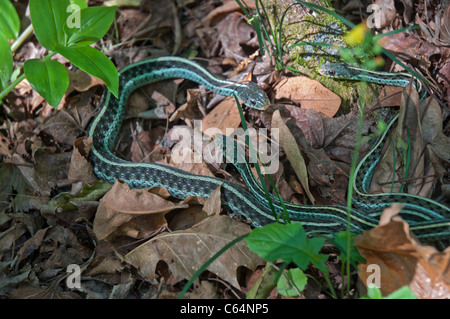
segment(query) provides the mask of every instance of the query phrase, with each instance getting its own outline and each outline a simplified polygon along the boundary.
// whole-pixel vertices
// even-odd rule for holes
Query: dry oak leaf
[[[421,245],[409,232],[409,225],[397,215],[401,209],[401,205],[393,204],[390,208],[385,209],[380,219],[380,225],[373,229],[366,231],[355,240],[355,244],[358,250],[366,260],[366,264],[358,264],[360,280],[366,285],[374,278],[374,274],[369,265],[375,265],[379,266],[380,288],[383,295],[387,295],[407,284],[417,298],[450,298],[450,246],[442,252],[431,246]]]
[[[313,109],[322,113],[330,117],[334,116],[340,107],[341,101],[339,96],[325,87],[320,82],[301,76],[284,79],[275,86],[276,93],[275,98],[277,100],[289,99],[295,103],[300,103],[302,108],[307,109]]]
[[[115,237],[125,235],[134,238],[141,238],[148,237],[168,225],[164,215],[174,209],[183,208],[187,208],[189,205],[180,204],[178,205],[159,196],[152,193],[145,189],[136,189],[130,190],[129,185],[117,180],[109,192],[104,196],[100,202],[94,222],[94,232],[98,239],[106,239],[110,240]]]
[[[160,234],[132,251],[125,256],[125,261],[139,269],[141,273],[152,281],[156,278],[155,270],[158,262],[165,261],[173,275],[183,279],[189,279],[210,258],[232,240],[251,231],[250,226],[234,220],[224,215],[216,215],[205,219],[189,229]],[[211,272],[214,273],[235,287],[240,288],[235,274],[238,267],[243,266],[253,271],[265,261],[249,250],[245,241],[240,241],[225,252],[206,268]]]

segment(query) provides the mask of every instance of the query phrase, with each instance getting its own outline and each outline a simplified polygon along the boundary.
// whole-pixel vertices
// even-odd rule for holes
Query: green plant
[[[404,286],[398,289],[387,296],[385,297],[382,296],[380,289],[375,286],[372,286],[368,288],[366,296],[361,297],[361,299],[415,299],[417,298],[413,293],[408,286]]]
[[[328,273],[329,271],[324,262],[328,259],[328,255],[319,253],[323,246],[325,238],[314,238],[308,239],[301,223],[282,224],[274,223],[252,231],[246,240],[251,251],[255,252],[269,262],[274,262],[281,258],[286,263],[294,263],[300,269],[304,271],[310,263],[312,264],[323,273],[324,277],[328,284],[331,293],[334,298],[338,298],[331,282]]]
[[[32,25],[19,36],[20,23],[16,12],[9,0],[0,0],[1,9],[0,16],[0,56],[1,84],[0,101],[26,77],[32,87],[54,107],[58,105],[69,85],[69,79],[68,74],[63,65],[56,61],[49,59],[57,53],[62,55],[79,68],[90,74],[103,80],[108,89],[116,96],[118,95],[118,73],[113,63],[98,50],[90,46],[102,38],[108,30],[115,17],[116,7],[88,7],[86,0],[30,0],[29,5]],[[24,73],[10,83],[13,72],[13,62],[12,53],[22,44],[26,37],[34,29],[37,40],[50,52],[43,59],[30,59],[24,63]],[[7,39],[17,39],[10,48]]]

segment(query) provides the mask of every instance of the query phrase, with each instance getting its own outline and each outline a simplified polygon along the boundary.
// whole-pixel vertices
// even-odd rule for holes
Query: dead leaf
[[[133,138],[132,143],[130,148],[131,156],[131,161],[139,163],[142,162],[156,162],[162,160],[166,149],[160,145],[166,133],[165,128],[161,126],[156,126],[158,127],[153,128],[148,131],[144,131],[139,134],[133,134]]]
[[[437,55],[441,54],[439,48],[427,41],[425,41],[416,33],[409,33],[402,32],[394,34],[385,36],[380,39],[379,43],[386,49],[394,53],[407,57],[412,60],[421,61],[427,69],[430,65],[430,61],[432,61],[432,56],[437,54]]]
[[[88,270],[83,273],[84,276],[92,276],[110,274],[115,274],[119,273],[126,268],[122,261],[114,255],[110,255],[102,256],[100,255],[93,259],[93,260],[90,264]]]
[[[396,10],[393,0],[376,0],[373,4],[378,6],[379,10],[376,11],[377,18],[375,18],[379,20],[374,20],[379,22],[379,25],[374,26],[379,29],[385,28],[385,27],[390,25],[395,17],[397,13]]]
[[[98,85],[103,85],[104,83],[103,81],[81,70],[82,69],[77,69],[76,71],[68,70],[69,78],[69,82],[70,84],[68,89],[65,94],[68,95],[74,90],[80,92],[84,92],[88,90],[92,87]]]
[[[377,108],[378,107],[399,106],[401,102],[402,91],[403,89],[402,87],[390,86],[384,86],[381,91],[378,101],[374,102],[374,106],[375,104]]]
[[[93,171],[92,165],[88,162],[87,158],[87,154],[88,154],[92,145],[92,140],[86,137],[80,137],[74,142],[74,146],[71,158],[69,170],[68,174],[68,178],[72,183],[81,182],[91,184],[97,180],[97,178]]]
[[[211,136],[213,135],[207,132],[214,130],[219,130],[224,134],[231,134],[241,123],[239,112],[234,98],[226,98],[218,105],[208,114],[203,118],[202,123],[202,132],[203,132]]]
[[[208,216],[219,215],[222,206],[221,193],[221,188],[219,185],[219,187],[213,190],[208,198],[205,202],[203,209],[208,215]]]
[[[381,294],[385,296],[407,284],[418,298],[426,299],[431,298],[450,298],[450,247],[441,253],[434,247],[421,245],[409,232],[409,225],[398,216],[393,217],[390,221],[382,212],[383,225],[364,232],[355,241],[356,248],[366,260],[366,264],[359,264],[359,277],[365,285],[372,281],[373,271],[367,266],[376,264],[379,268]],[[401,210],[401,205],[392,205],[397,214]]]
[[[376,167],[370,189],[370,193],[380,193],[399,192],[403,184],[398,182],[393,184],[393,190],[390,181],[405,180],[405,175],[406,161],[408,161],[409,167],[407,178],[412,179],[407,185],[407,193],[425,197],[429,197],[433,187],[433,177],[423,178],[425,176],[430,176],[434,175],[434,169],[424,151],[424,139],[422,135],[421,120],[422,117],[419,106],[419,97],[417,92],[414,87],[408,86],[403,90],[399,117],[392,135],[393,140],[395,144],[395,156],[392,147],[392,139],[389,139],[390,142],[386,151],[380,162]],[[409,135],[409,159],[407,158],[408,142]]]
[[[18,252],[19,260],[22,261],[29,258],[34,258],[31,263],[38,273],[41,273],[40,278],[45,275],[44,272],[46,272],[52,277],[52,272],[59,271],[62,267],[66,267],[70,264],[76,264],[81,265],[91,254],[90,250],[86,247],[80,244],[74,233],[68,229],[61,226],[49,226],[49,227],[41,229],[31,238],[27,240]]]
[[[257,49],[258,47],[258,42],[256,34],[252,26],[248,24],[245,17],[241,13],[233,12],[229,14],[214,27],[217,33],[213,40],[210,51],[211,55],[238,61],[243,59],[239,57],[246,57],[247,55],[244,50],[243,45],[247,48],[251,47]]]
[[[195,225],[190,229],[161,234],[138,247],[125,256],[125,261],[139,269],[142,274],[151,280],[155,279],[155,271],[157,263],[164,260],[172,273],[182,279],[188,279],[210,258],[228,243],[237,237],[250,232],[249,226],[231,219],[227,216],[220,215],[208,218]],[[225,252],[206,268],[235,287],[239,288],[236,276],[236,271],[239,266],[244,266],[252,270],[264,261],[255,254],[249,251],[245,241],[241,241]]]
[[[277,100],[287,99],[295,103],[299,103],[303,109],[313,109],[322,113],[330,117],[333,117],[339,109],[341,102],[340,97],[325,87],[320,82],[301,76],[284,79],[279,82],[274,89],[276,93],[275,98]]]
[[[180,230],[184,230],[190,228],[204,219],[208,217],[207,213],[203,209],[203,205],[190,205],[188,209],[183,209],[183,211],[177,213],[170,219],[168,227],[173,231]]]
[[[38,287],[27,285],[28,286],[23,286],[11,291],[8,295],[9,298],[16,299],[82,299],[82,297],[76,293],[71,291],[59,291],[56,286],[51,285],[48,287]]]
[[[309,187],[308,174],[306,164],[294,137],[286,125],[281,117],[280,113],[278,110],[273,113],[272,122],[272,130],[279,129],[280,140],[278,141],[280,145],[283,149],[303,187],[307,194],[309,199],[314,206],[315,202],[315,199],[310,191]]]
[[[237,11],[241,11],[240,10],[239,4],[235,1],[224,1],[225,3],[208,13],[208,15],[202,19],[202,22],[209,26],[216,24],[217,22],[221,20],[226,16],[233,12]],[[252,0],[248,1],[245,1],[245,4],[251,9],[255,9],[255,2]]]
[[[286,123],[290,131],[295,138],[296,144],[300,146],[308,159],[307,168],[310,186],[313,187],[318,186],[323,197],[330,198],[334,204],[340,204],[346,200],[346,195],[350,165],[345,165],[345,163],[350,163],[355,141],[356,121],[352,121],[351,117],[329,118],[319,112],[312,109],[306,110],[292,106],[293,107],[280,108],[284,117],[290,118]],[[265,125],[269,127],[271,124],[270,119],[263,119]],[[333,154],[333,159],[337,159],[337,161],[331,159],[329,154]]]
[[[103,197],[98,208],[94,223],[94,232],[99,239],[106,239],[111,240],[116,237],[124,235],[134,238],[140,238],[147,237],[155,232],[159,231],[168,224],[163,215],[174,209],[185,208],[189,206],[182,204],[177,205],[172,202],[162,198],[145,190],[131,189],[124,182],[117,181],[109,192]]]
[[[187,91],[187,102],[174,111],[169,120],[171,123],[177,119],[188,120],[190,121],[195,120],[201,120],[204,116],[203,111],[200,105],[202,103],[198,102],[201,101],[203,96],[205,95],[205,91],[200,89],[191,89]]]

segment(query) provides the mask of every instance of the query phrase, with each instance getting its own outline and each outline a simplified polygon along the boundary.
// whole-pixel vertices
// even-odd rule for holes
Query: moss
[[[298,73],[319,81],[342,98],[342,111],[346,111],[352,105],[356,102],[359,96],[360,88],[360,83],[335,79],[320,75],[317,71],[318,67],[327,61],[333,62],[340,61],[337,47],[344,46],[341,34],[348,29],[343,23],[332,16],[325,13],[318,14],[312,13],[300,4],[291,6],[296,1],[288,0],[260,0],[266,9],[267,17],[274,29],[278,30],[282,16],[286,9],[289,8],[283,19],[281,40],[283,45],[283,49],[286,54],[285,60],[285,64],[290,67],[298,70]],[[311,45],[291,46],[303,42],[316,43],[325,43],[337,46],[335,47],[328,47]],[[332,10],[330,1],[322,0],[308,1],[317,4]],[[374,99],[373,94],[369,93],[366,96],[366,101],[370,101]],[[375,90],[368,90],[372,92]]]

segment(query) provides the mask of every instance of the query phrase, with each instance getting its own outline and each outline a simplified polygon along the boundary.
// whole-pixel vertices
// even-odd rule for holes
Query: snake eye
[[[250,99],[249,103],[250,101],[250,104],[255,105],[256,105],[256,100],[254,99]]]

